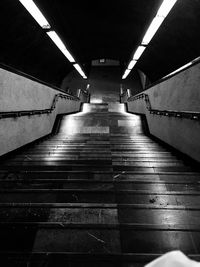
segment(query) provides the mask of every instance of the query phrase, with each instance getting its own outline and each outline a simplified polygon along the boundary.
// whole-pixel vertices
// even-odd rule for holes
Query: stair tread
[[[0,160],[0,265],[9,262],[15,264],[17,259],[27,263],[39,264],[45,261],[46,266],[86,266],[109,267],[119,266],[128,267],[132,266],[141,267],[147,262],[172,249],[180,249],[195,259],[200,259],[200,203],[200,170],[199,166],[175,151],[145,135],[139,115],[116,112],[110,112],[108,104],[94,105],[87,104],[88,113],[80,113],[62,117],[58,133],[38,141],[33,145]],[[69,126],[69,117],[72,122]],[[47,255],[51,255],[51,261]]]

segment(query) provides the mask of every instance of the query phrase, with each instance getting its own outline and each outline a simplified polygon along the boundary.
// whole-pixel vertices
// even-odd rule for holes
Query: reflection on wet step
[[[19,152],[1,160],[0,173],[0,253],[6,252],[10,259],[14,260],[12,266],[16,266],[16,252],[20,254],[21,259],[25,259],[24,252],[33,253],[30,262],[37,256],[52,252],[59,253],[59,259],[53,266],[57,266],[61,256],[66,257],[62,266],[82,266],[80,260],[82,255],[87,258],[86,263],[95,255],[91,266],[118,266],[119,258],[124,261],[122,266],[143,266],[146,261],[154,258],[156,254],[161,254],[173,249],[180,249],[187,254],[199,254],[200,227],[199,223],[200,215],[200,174],[198,166],[192,165],[176,152],[168,150],[165,146],[155,142],[143,131],[143,123],[140,116],[126,113],[123,104],[85,104],[81,113],[63,116],[58,133],[45,138]],[[30,266],[29,260],[24,260],[25,264],[17,267]],[[53,262],[46,261],[44,266],[51,267]],[[136,257],[140,259],[140,265],[135,265]],[[76,254],[76,264],[74,258]]]

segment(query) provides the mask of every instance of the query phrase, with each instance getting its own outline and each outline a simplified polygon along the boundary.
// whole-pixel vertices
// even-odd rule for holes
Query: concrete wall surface
[[[104,103],[115,102],[119,102],[120,83],[121,79],[120,67],[118,66],[107,66],[103,67],[99,66],[95,66],[91,68],[91,71],[89,77],[91,100],[92,103]]]
[[[200,112],[200,90],[199,86],[200,82],[200,64],[193,66],[170,78],[144,91],[143,93],[148,94],[151,104],[152,109],[165,110],[185,111]],[[137,100],[128,102],[128,111],[135,113],[146,114],[147,120],[151,134],[157,137],[180,151],[188,155],[198,161],[200,161],[200,123],[197,121],[181,118],[168,117],[150,114],[146,107],[144,99],[139,99]]]
[[[87,86],[88,82],[88,81],[82,78],[78,72],[74,69],[69,73],[68,74],[63,80],[61,84],[61,89],[67,92],[69,92],[74,95],[77,95],[77,91],[78,89],[85,90]]]
[[[57,114],[65,114],[79,111],[81,103],[80,101],[68,100],[59,98],[56,104],[56,107],[52,113],[14,118],[6,118],[0,119],[0,155],[2,155],[20,147],[37,139],[50,133],[51,133]],[[55,95],[61,93],[60,91],[54,89],[26,78],[2,69],[0,69],[0,112],[32,110],[38,110],[47,109],[51,107]]]

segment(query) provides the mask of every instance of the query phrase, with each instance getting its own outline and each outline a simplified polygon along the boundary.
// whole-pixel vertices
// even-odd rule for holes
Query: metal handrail
[[[190,120],[200,121],[200,112],[183,111],[169,110],[162,110],[154,109],[152,108],[150,100],[148,95],[144,93],[142,93],[140,94],[135,96],[131,96],[127,101],[129,102],[141,99],[144,99],[146,103],[146,107],[147,109],[150,113],[151,114],[162,116],[172,117],[181,118],[192,119]]]
[[[120,93],[120,97],[124,97],[124,96],[128,95],[127,89],[126,91],[124,91],[121,95]]]
[[[80,101],[80,99],[78,97],[67,94],[60,94],[60,93],[55,95],[51,106],[49,109],[36,110],[32,110],[16,111],[0,112],[0,119],[7,118],[15,118],[23,116],[27,116],[38,115],[51,113],[56,107],[56,102],[57,102],[59,98],[67,99],[76,101]]]

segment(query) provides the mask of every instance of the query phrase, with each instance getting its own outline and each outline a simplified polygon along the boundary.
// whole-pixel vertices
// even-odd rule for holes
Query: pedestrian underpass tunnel
[[[41,266],[49,267],[54,266],[140,267],[161,255],[172,250],[180,250],[193,260],[200,261],[200,165],[200,105],[199,76],[200,68],[199,52],[200,43],[198,39],[200,18],[200,1],[183,0],[163,1],[159,0],[113,1],[83,1],[33,0],[3,0],[0,4],[2,25],[1,30],[0,99],[0,265],[8,267]]]

